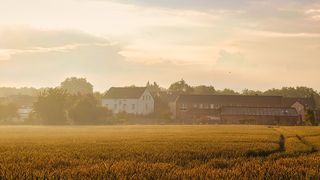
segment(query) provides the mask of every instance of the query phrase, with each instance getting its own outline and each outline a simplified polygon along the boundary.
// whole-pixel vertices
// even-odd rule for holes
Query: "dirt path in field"
[[[279,147],[277,151],[279,152],[283,152],[285,151],[285,147],[286,139],[284,135],[285,134],[281,134],[283,133],[274,127],[271,128],[279,134],[279,143],[278,141]]]
[[[286,140],[284,135],[280,133],[279,144],[279,150],[280,152],[284,152],[285,150],[285,142]]]
[[[299,141],[309,147],[310,147],[311,151],[310,153],[314,153],[318,151],[316,147],[315,146],[304,139],[304,136],[301,136],[296,134],[297,139],[299,139]]]
[[[314,145],[309,142],[305,140],[305,137],[314,136],[319,136],[320,134],[314,135],[304,136],[293,133],[294,135],[291,137],[287,137],[290,138],[296,138],[303,144],[311,149],[311,151],[307,152],[309,154],[313,153],[318,152],[318,149]],[[279,133],[280,138],[279,139],[279,152],[285,152],[286,150],[286,146],[285,148],[287,136],[282,132],[286,130],[282,129],[283,131],[282,131],[275,127],[272,127],[272,129],[278,133]]]

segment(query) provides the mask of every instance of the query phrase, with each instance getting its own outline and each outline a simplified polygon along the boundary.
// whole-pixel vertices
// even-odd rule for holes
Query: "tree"
[[[196,94],[215,94],[216,92],[215,88],[213,86],[209,86],[202,85],[198,86],[193,87],[193,92]]]
[[[293,97],[309,97],[313,95],[317,94],[317,92],[311,88],[300,86],[301,87],[297,86],[299,87],[284,87],[280,89],[271,89],[264,92],[264,95],[274,95],[278,96]]]
[[[182,79],[182,80],[176,82],[170,85],[169,90],[169,91],[183,93],[191,93],[193,92],[193,88],[189,85]]]
[[[263,93],[264,92],[251,90],[247,89],[245,89],[242,91],[242,95],[262,95]]]
[[[38,94],[39,90],[31,87],[30,88],[26,87],[21,88],[7,87],[0,87],[0,97],[2,96],[6,96],[21,95],[36,96]]]
[[[306,109],[305,120],[305,124],[308,125],[317,125],[316,119],[315,115],[314,110],[313,110],[309,108]]]
[[[314,89],[302,86],[297,86],[299,87],[284,87],[280,89],[271,89],[264,92],[263,95],[271,95],[289,97],[312,97],[315,101],[316,104],[319,108],[320,104],[320,94],[315,90]]]
[[[227,89],[227,88],[223,90],[219,90],[218,89],[217,94],[222,95],[239,95],[239,93],[231,89]]]
[[[98,106],[98,103],[94,96],[90,95],[85,95],[87,96],[78,97],[78,100],[74,105],[69,111],[69,115],[75,124],[81,125],[90,124],[99,124],[103,123],[106,119],[106,118],[111,116],[112,113],[106,108]]]
[[[58,125],[65,124],[67,123],[66,108],[66,104],[68,95],[66,91],[66,90],[59,88],[50,88],[43,91],[38,95],[38,99],[37,100],[34,104],[34,111],[41,119],[44,124],[51,125]]]
[[[72,77],[67,79],[61,83],[61,88],[66,90],[69,93],[73,95],[78,94],[86,95],[87,94],[93,94],[93,85],[88,82],[85,78],[80,78]]]
[[[159,96],[159,95],[161,91],[161,87],[155,82],[152,83],[154,84],[150,84],[148,80],[146,87],[149,89],[153,96]]]
[[[102,94],[99,92],[94,92],[93,95],[97,102],[97,103],[99,106],[102,105],[103,94]]]
[[[12,118],[17,117],[18,114],[17,113],[18,109],[16,105],[11,103],[9,104],[0,104],[0,121],[6,121]]]

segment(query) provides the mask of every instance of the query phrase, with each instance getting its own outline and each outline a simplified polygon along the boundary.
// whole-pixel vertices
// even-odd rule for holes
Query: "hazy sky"
[[[148,80],[157,82],[166,88],[171,82],[184,78],[188,83],[194,85],[203,84],[212,85],[219,89],[224,88],[232,88],[238,91],[246,88],[262,90],[275,87],[304,85],[320,90],[320,0],[202,0],[16,0],[0,0],[0,86],[56,86],[67,77],[73,76],[86,77],[94,86],[96,90],[104,91],[111,86],[135,85],[145,85]]]

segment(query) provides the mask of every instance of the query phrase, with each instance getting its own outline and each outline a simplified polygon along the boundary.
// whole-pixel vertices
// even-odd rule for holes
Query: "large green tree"
[[[222,90],[219,90],[215,93],[217,94],[222,95],[239,95],[239,93],[231,89],[226,88]]]
[[[72,108],[70,108],[69,113],[70,118],[73,120],[74,124],[82,125],[89,124],[102,124],[107,119],[105,118],[111,117],[111,112],[106,108],[100,106],[94,96],[90,95],[85,95],[87,96],[78,97],[77,103],[76,101]]]
[[[309,108],[307,108],[306,111],[305,118],[305,122],[303,122],[307,125],[311,125],[315,126],[318,125],[318,122],[317,122],[314,110],[313,110]]]
[[[216,92],[215,88],[213,86],[209,86],[202,85],[198,86],[193,87],[193,90],[194,94],[215,94]]]
[[[193,88],[185,82],[186,81],[182,79],[182,80],[175,82],[174,83],[170,85],[169,90],[169,91],[181,93],[191,93],[193,92]]]
[[[246,89],[245,88],[242,92],[242,95],[261,95],[264,93],[262,91],[258,91]]]
[[[270,89],[264,92],[264,95],[275,95],[289,97],[309,97],[313,95],[317,94],[317,93],[314,89],[306,87],[299,86],[301,87],[284,87],[280,89]]]
[[[15,104],[9,103],[11,104],[0,104],[0,121],[6,121],[11,119],[12,118],[17,117],[18,114],[17,113],[18,108],[17,107]]]
[[[37,101],[34,104],[34,111],[38,116],[44,124],[51,125],[55,125],[66,124],[67,122],[67,116],[66,112],[67,107],[66,106],[68,94],[65,89],[57,88],[49,88],[39,93]]]
[[[89,94],[93,94],[93,85],[86,80],[85,78],[80,78],[72,77],[67,79],[61,83],[61,88],[66,90],[69,93],[73,95],[79,94],[84,95]]]
[[[272,89],[268,90],[263,93],[265,95],[272,95],[288,97],[312,97],[315,101],[318,107],[320,106],[320,95],[317,91],[312,88],[301,86],[297,86],[299,87],[284,87],[280,89]]]
[[[146,86],[150,91],[152,94],[152,95],[157,96],[159,95],[162,89],[156,82],[151,83],[148,81],[146,85]]]

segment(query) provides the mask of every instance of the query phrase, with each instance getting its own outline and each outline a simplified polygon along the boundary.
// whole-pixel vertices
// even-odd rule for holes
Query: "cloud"
[[[263,37],[277,37],[282,38],[280,37],[289,38],[320,38],[320,33],[311,33],[307,32],[291,33],[276,32],[268,31],[249,31],[248,33],[252,35]]]
[[[16,26],[14,27],[0,27],[0,49],[17,49],[40,48],[44,48],[59,47],[68,45],[73,44],[80,44],[101,43],[109,43],[106,39],[88,34],[77,30],[67,30],[37,29],[29,27],[21,26]]]
[[[110,86],[119,86],[131,84],[144,85],[147,80],[157,81],[164,86],[168,86],[171,81],[184,78],[193,84],[206,83],[219,87],[229,87],[239,89],[254,87],[263,88],[273,87],[279,85],[310,85],[318,88],[319,84],[313,77],[318,76],[320,44],[320,24],[316,23],[319,13],[319,4],[314,0],[270,0],[266,1],[254,0],[228,0],[224,1],[202,0],[197,1],[191,0],[124,0],[120,1],[94,0],[31,0],[27,1],[11,0],[3,0],[0,9],[0,60],[6,60],[0,62],[0,85],[23,85],[38,86],[57,85],[67,76],[79,76],[86,77],[94,84],[95,88],[103,91]]]
[[[320,9],[309,9],[304,12],[313,20],[316,21],[320,21]]]
[[[110,43],[104,38],[78,31],[66,30],[47,30],[32,28],[24,28],[9,28],[0,30],[0,39],[3,39],[0,44],[0,60],[7,60],[5,61],[0,61],[0,82],[10,85],[26,84],[32,86],[32,82],[36,86],[41,84],[50,83],[50,85],[56,84],[65,77],[73,75],[102,77],[116,71],[123,72],[118,68],[124,67],[124,61],[119,52],[122,46]]]
[[[109,45],[109,42],[104,38],[92,35],[75,30],[57,30],[39,29],[28,27],[24,27],[21,26],[17,27],[4,27],[0,28],[0,60],[10,60],[11,57],[18,54],[37,53],[60,52],[65,51],[69,51],[78,48],[82,46],[94,45],[98,46]]]

